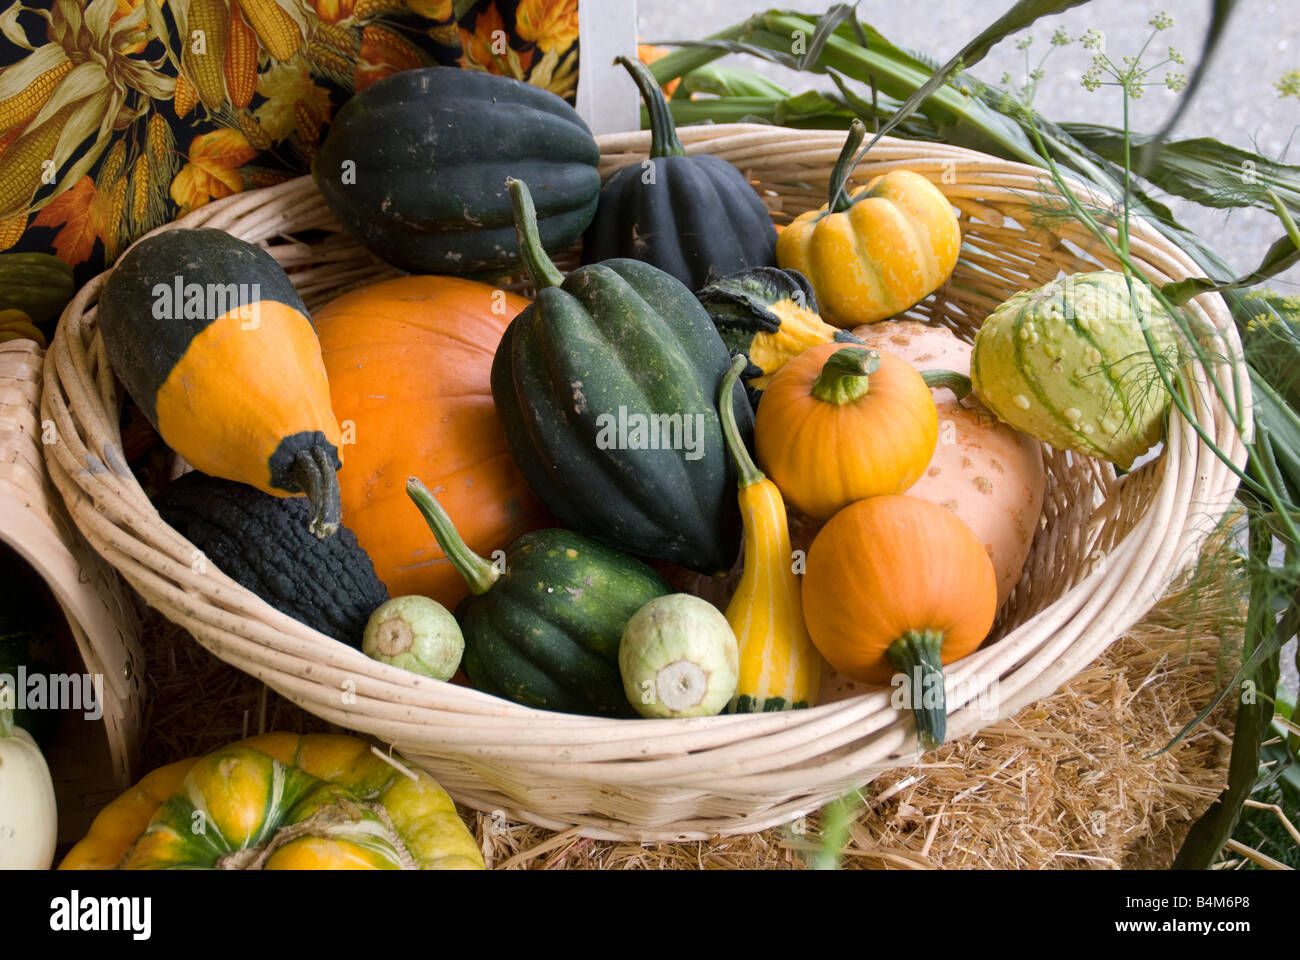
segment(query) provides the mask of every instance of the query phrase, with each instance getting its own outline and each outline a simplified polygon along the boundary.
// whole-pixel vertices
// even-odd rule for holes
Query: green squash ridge
[[[1025,360],[1024,349],[1025,341],[1018,335],[1024,321],[1026,307],[1016,311],[1009,337],[1011,341],[1017,368],[1022,381],[1033,394],[1036,399],[1050,415],[1054,426],[1077,439],[1080,444],[1095,452],[1099,456],[1106,456],[1105,451],[1080,431],[1068,425],[1070,421],[1049,400],[1046,393],[1037,379],[1033,367]]]
[[[662,314],[663,305],[651,304],[640,287],[620,272],[603,264],[594,264],[579,271],[600,270],[606,282],[589,284],[586,297],[573,296],[582,306],[582,313],[598,334],[596,351],[620,372],[619,384],[635,384],[638,407],[629,402],[622,403],[631,413],[654,414],[674,412],[662,408],[676,401],[680,415],[705,414],[706,430],[715,425],[709,418],[713,411],[699,386],[697,372],[679,335],[671,329]],[[680,451],[666,451],[672,455],[653,457],[659,469],[632,478],[642,490],[653,489],[635,508],[650,522],[660,524],[678,518],[667,499],[659,495],[690,484],[690,476]],[[619,468],[629,460],[651,459],[645,455],[666,453],[662,450],[614,450],[599,460],[611,467]],[[663,366],[634,365],[626,358],[629,353],[640,357],[650,352],[661,364],[670,359],[673,368],[665,375]],[[689,501],[697,514],[688,521],[692,526],[707,527],[709,519],[699,512],[699,503],[693,498]],[[653,397],[650,387],[665,383],[670,397]],[[663,463],[671,464],[672,480],[664,479]],[[627,346],[629,329],[635,339],[630,351]],[[609,277],[615,278],[619,288],[615,291]],[[585,426],[589,418],[583,416],[578,426]],[[617,414],[617,408],[599,412]],[[577,411],[570,408],[570,422]],[[619,321],[608,319],[617,312]],[[633,306],[622,306],[634,298]],[[589,421],[595,427],[595,415]]]
[[[536,364],[525,364],[522,371],[525,382],[522,387],[512,382],[513,399],[520,412],[519,422],[529,438],[534,458],[545,469],[548,493],[544,500],[564,503],[575,516],[584,513],[585,499],[609,497],[627,501],[623,486],[627,479],[619,459],[611,455],[589,457],[598,470],[589,470],[583,479],[588,488],[583,498],[558,479],[566,470],[550,456],[553,450],[567,450],[593,432],[594,417],[589,426],[569,403],[563,403],[549,388],[567,372],[559,368],[556,353],[545,349],[549,338],[540,334],[543,320],[535,312],[521,328],[522,343],[518,347],[528,355],[541,358],[547,376],[532,376],[538,372]],[[663,515],[655,516],[644,509],[644,500],[626,505],[622,513],[625,520],[630,513],[646,531],[660,527],[665,519]],[[538,293],[553,299],[558,294],[571,298],[579,308],[576,312],[581,318],[587,316],[576,297],[561,288],[549,288]],[[506,356],[513,368],[513,349]],[[526,398],[533,398],[530,407],[525,407]],[[550,442],[551,438],[561,439],[559,444]],[[546,318],[553,327],[555,318]]]
[[[488,615],[489,622],[496,628],[495,633],[505,641],[503,646],[510,651],[511,657],[499,657],[498,662],[504,665],[510,658],[521,662],[546,679],[551,686],[574,702],[583,702],[599,706],[602,702],[590,694],[595,692],[589,684],[593,676],[611,670],[611,663],[583,646],[579,641],[549,618],[549,609],[544,616],[509,592],[496,598]],[[567,665],[573,674],[566,677],[563,665]]]

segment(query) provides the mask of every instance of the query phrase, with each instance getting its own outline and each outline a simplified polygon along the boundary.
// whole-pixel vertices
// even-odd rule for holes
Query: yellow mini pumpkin
[[[951,205],[940,190],[918,172],[893,170],[848,193],[844,188],[855,155],[866,131],[856,120],[831,176],[828,204],[799,216],[779,235],[776,250],[779,267],[800,271],[812,282],[824,319],[844,329],[897,315],[925,298],[947,280],[956,265],[961,243],[960,229]]]

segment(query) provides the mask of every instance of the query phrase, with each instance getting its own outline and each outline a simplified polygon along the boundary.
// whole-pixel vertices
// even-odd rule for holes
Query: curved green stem
[[[946,733],[946,698],[941,657],[943,635],[941,631],[924,630],[907,632],[892,644],[888,651],[891,664],[906,677],[919,740],[923,749],[930,750],[943,744]]]
[[[312,513],[309,528],[319,539],[328,538],[337,532],[341,523],[341,498],[332,450],[320,446],[298,452],[289,473],[289,481],[305,494],[311,505]]]
[[[527,274],[536,289],[560,286],[564,279],[563,275],[553,263],[542,244],[538,230],[535,206],[528,188],[524,182],[515,178],[507,178],[506,183],[510,193],[520,251]]]
[[[750,364],[745,354],[738,354],[722,382],[718,403],[719,411],[724,438],[738,469],[738,487],[746,487],[762,481],[767,477],[755,464],[740,436],[735,414],[733,398],[734,389],[741,373]]]
[[[850,200],[844,188],[850,174],[855,166],[855,153],[865,137],[866,129],[861,120],[855,118],[850,127],[847,140],[834,166],[829,184],[829,213],[841,213],[850,206]]]
[[[421,512],[447,558],[466,581],[474,595],[481,595],[493,586],[500,575],[495,565],[477,554],[468,547],[445,511],[435,498],[417,478],[409,477],[406,488],[408,495]]]
[[[879,369],[881,355],[876,351],[861,347],[845,347],[832,354],[826,361],[811,390],[812,396],[821,401],[841,405],[855,401],[866,394],[869,389],[869,377]]]
[[[952,390],[956,395],[959,402],[972,392],[972,383],[970,377],[953,371],[945,370],[928,370],[920,372],[923,379],[929,389],[946,388]]]
[[[661,88],[648,68],[638,60],[624,56],[618,56],[613,63],[621,65],[628,71],[636,85],[646,106],[650,121],[651,137],[650,157],[685,156],[685,150],[677,135],[674,121]]]

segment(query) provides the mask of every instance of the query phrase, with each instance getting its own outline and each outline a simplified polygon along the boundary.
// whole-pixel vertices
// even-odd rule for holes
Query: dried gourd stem
[[[811,389],[812,396],[821,401],[838,405],[850,404],[868,393],[869,379],[879,368],[881,361],[879,352],[861,347],[845,347],[830,355],[825,362]]]
[[[547,253],[541,241],[537,221],[536,209],[527,185],[521,180],[507,177],[506,184],[511,196],[512,206],[521,257],[527,273],[535,288],[539,291],[547,287],[560,287],[565,279]]]
[[[341,498],[332,453],[323,447],[318,446],[297,452],[289,476],[290,482],[307,496],[312,508],[310,530],[318,537],[323,539],[332,536],[338,531],[341,521]]]
[[[866,130],[861,121],[855,118],[851,125],[847,139],[833,168],[829,183],[829,213],[842,213],[851,206],[851,201],[845,189],[845,185],[852,171],[855,167],[854,155],[865,136]]]
[[[305,820],[279,829],[265,846],[238,849],[224,856],[217,863],[216,868],[222,870],[262,870],[271,857],[281,848],[305,836],[332,839],[339,828],[355,824],[362,819],[362,810],[368,810],[378,819],[386,834],[385,839],[390,843],[403,869],[420,869],[414,857],[401,838],[387,811],[380,803],[341,800],[321,809]]]
[[[945,370],[927,370],[921,372],[922,378],[930,389],[946,388],[951,390],[956,396],[959,401],[963,400],[972,392],[972,383],[970,377],[953,371]]]
[[[930,630],[911,630],[895,641],[888,651],[889,658],[895,669],[904,675],[909,686],[918,737],[923,749],[930,750],[940,746],[944,741],[946,733],[946,697],[941,656],[943,632]]]
[[[724,377],[719,396],[719,413],[723,428],[723,436],[737,466],[738,478],[738,486],[743,488],[760,482],[765,479],[765,474],[757,467],[740,437],[735,415],[733,394],[740,375],[749,364],[747,357],[742,354],[737,356],[728,372]]]
[[[471,550],[459,534],[450,518],[435,498],[417,478],[409,477],[407,483],[407,493],[418,508],[433,532],[446,557],[465,579],[474,595],[481,595],[494,585],[500,575],[496,566]]]
[[[650,159],[672,156],[685,156],[685,150],[678,137],[673,117],[662,92],[649,69],[640,61],[624,56],[618,56],[613,63],[623,66],[628,71],[636,85],[646,106],[650,123],[651,137]]]

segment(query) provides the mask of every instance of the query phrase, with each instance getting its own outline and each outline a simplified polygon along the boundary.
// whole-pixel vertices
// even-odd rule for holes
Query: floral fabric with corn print
[[[577,84],[578,0],[56,0],[10,3],[0,20],[0,251],[53,253],[74,267],[78,286],[102,270],[135,238],[212,200],[305,174],[333,115],[352,93],[401,70],[438,64],[491,72],[539,85],[573,102]]]

